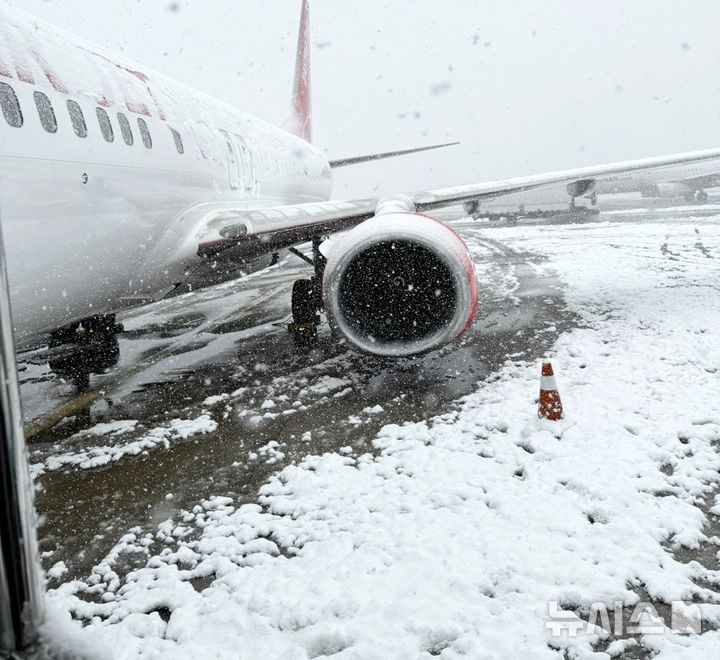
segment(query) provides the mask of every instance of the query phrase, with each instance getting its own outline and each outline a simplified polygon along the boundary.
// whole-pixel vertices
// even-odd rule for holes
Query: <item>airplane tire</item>
[[[123,325],[116,322],[116,318],[115,314],[89,316],[88,317],[64,327],[53,331],[49,334],[49,347],[57,347],[66,344],[73,344],[79,342],[85,342],[93,340],[101,340],[105,337],[111,337],[124,331]],[[79,331],[82,325],[82,332]]]
[[[48,342],[50,348],[58,347],[67,344],[73,343],[76,341],[78,328],[80,324],[78,321],[65,327],[51,331],[49,335]]]
[[[313,320],[315,315],[314,304],[314,299],[312,283],[309,279],[302,279],[294,282],[292,291],[291,306],[293,318],[293,322],[300,324]]]
[[[317,337],[316,297],[312,280],[307,279],[294,281],[291,299],[291,306],[293,321],[289,328],[297,348],[306,347],[314,343]]]

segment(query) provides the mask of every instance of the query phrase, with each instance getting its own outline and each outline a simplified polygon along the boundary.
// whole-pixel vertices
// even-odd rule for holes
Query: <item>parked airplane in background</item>
[[[660,168],[644,171],[618,173],[590,178],[580,181],[570,182],[566,188],[573,206],[575,198],[582,196],[590,198],[594,205],[597,194],[641,193],[643,197],[654,198],[683,198],[689,202],[704,202],[709,198],[704,189],[720,185],[720,161],[711,159],[700,162],[690,162],[666,168]]]
[[[641,173],[645,181],[666,182],[668,168],[686,167],[693,175],[705,176],[706,163],[717,163],[720,149],[618,163],[393,196],[330,202],[332,168],[400,153],[396,152],[330,161],[311,143],[311,123],[308,6],[303,0],[291,116],[285,131],[133,62],[3,5],[0,12],[0,201],[16,334],[20,343],[49,330],[107,321],[115,311],[175,294],[202,268],[226,279],[237,276],[238,263],[312,240],[315,276],[295,283],[292,299],[295,335],[313,337],[318,310],[324,307],[331,322],[354,348],[386,356],[419,354],[453,340],[471,326],[477,309],[477,287],[472,259],[462,240],[447,226],[425,215],[427,211],[458,203],[472,203],[507,193],[566,183],[573,198],[588,193],[601,182],[621,183]],[[328,234],[348,230],[324,257],[319,247]]]
[[[576,199],[582,197],[590,200],[591,206],[597,206],[597,196],[627,193],[638,193],[647,198],[665,198],[669,199],[684,198],[687,202],[700,203],[707,201],[708,195],[705,189],[720,185],[720,161],[711,159],[703,161],[686,163],[669,167],[617,173],[567,182],[566,188],[571,210],[576,209]],[[477,219],[485,215],[488,209],[481,206],[479,200],[472,200],[464,204],[465,212]],[[529,194],[521,203],[523,207],[541,201],[538,197]]]
[[[614,194],[632,192],[640,192],[644,198],[683,198],[689,202],[705,202],[709,198],[705,188],[711,188],[720,185],[720,162],[711,160],[699,163],[693,163],[674,167],[668,170],[658,170],[650,172],[640,172],[633,175],[622,174],[596,178],[592,194]]]

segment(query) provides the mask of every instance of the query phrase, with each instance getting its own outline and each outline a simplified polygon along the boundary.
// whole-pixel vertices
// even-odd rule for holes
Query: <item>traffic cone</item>
[[[563,410],[552,367],[551,362],[543,362],[542,366],[538,413],[538,417],[554,421],[562,419],[563,414]]]

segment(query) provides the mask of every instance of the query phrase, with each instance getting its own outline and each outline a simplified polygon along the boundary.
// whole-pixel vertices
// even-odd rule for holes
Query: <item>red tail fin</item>
[[[311,143],[312,138],[310,64],[309,21],[309,9],[308,0],[303,0],[301,13],[296,56],[295,73],[292,98],[292,112],[283,125],[285,129]]]

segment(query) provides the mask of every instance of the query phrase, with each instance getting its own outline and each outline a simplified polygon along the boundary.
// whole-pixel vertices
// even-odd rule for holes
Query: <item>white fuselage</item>
[[[720,170],[720,162],[715,159],[706,161],[660,169],[625,173],[599,177],[595,179],[595,192],[599,194],[611,194],[648,191],[659,185],[687,181],[708,179],[704,183],[704,187],[711,187],[720,183],[720,178],[717,174]],[[692,192],[694,186],[688,185],[688,191]]]
[[[0,99],[11,114],[9,120],[0,113],[0,207],[16,335],[18,341],[80,319],[161,298],[181,283],[203,262],[197,255],[196,228],[186,226],[193,207],[209,202],[231,201],[246,209],[327,200],[331,191],[330,167],[320,151],[301,139],[197,91],[5,6],[0,8]],[[22,114],[22,126],[17,125],[8,95],[15,96]],[[113,136],[102,130],[103,117],[108,117]],[[152,143],[140,134],[143,121]]]

